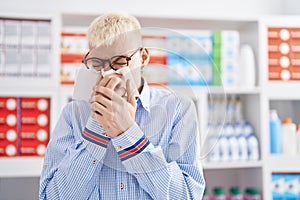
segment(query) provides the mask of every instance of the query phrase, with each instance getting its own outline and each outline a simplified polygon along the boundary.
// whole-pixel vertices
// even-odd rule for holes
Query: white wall
[[[300,1],[298,0],[285,0],[283,6],[283,13],[285,14],[289,14],[293,15],[296,14],[300,15]]]
[[[170,0],[147,0],[149,1],[133,0],[128,1],[116,0],[107,1],[101,0],[91,0],[87,1],[81,0],[25,0],[0,0],[0,13],[22,13],[27,12],[35,14],[50,12],[57,12],[64,11],[76,13],[80,12],[87,13],[102,13],[110,11],[125,11],[135,15],[154,16],[169,17],[197,17],[214,16],[218,17],[222,16],[227,17],[244,17],[271,14],[282,14],[282,0],[204,0],[186,0],[182,1]],[[297,0],[292,1],[297,2]]]

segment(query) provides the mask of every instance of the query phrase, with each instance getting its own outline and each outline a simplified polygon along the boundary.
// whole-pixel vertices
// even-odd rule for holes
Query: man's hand
[[[95,87],[93,94],[90,101],[92,109],[92,116],[106,131],[108,136],[115,137],[121,134],[125,131],[132,126],[135,120],[136,106],[137,106],[136,101],[133,90],[131,87],[130,80],[127,80],[126,85],[126,90],[122,86],[122,75],[113,74],[103,77]],[[124,98],[124,96],[127,92],[127,98]]]

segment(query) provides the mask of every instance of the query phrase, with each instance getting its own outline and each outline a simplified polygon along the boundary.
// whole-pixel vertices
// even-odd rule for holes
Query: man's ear
[[[142,62],[143,67],[144,66],[148,64],[150,60],[150,56],[149,52],[147,48],[142,48],[140,54],[141,52]]]

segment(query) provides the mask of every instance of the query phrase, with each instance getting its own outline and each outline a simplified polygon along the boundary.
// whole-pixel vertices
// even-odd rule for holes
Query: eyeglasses
[[[87,53],[84,57],[82,61],[83,64],[89,69],[93,69],[97,71],[108,70],[111,68],[111,69],[116,70],[120,69],[120,68],[128,66],[129,62],[131,59],[141,48],[139,48],[133,52],[130,56],[126,56],[122,55],[114,56],[112,58],[108,59],[102,59],[95,57],[93,57],[87,58],[90,52]]]

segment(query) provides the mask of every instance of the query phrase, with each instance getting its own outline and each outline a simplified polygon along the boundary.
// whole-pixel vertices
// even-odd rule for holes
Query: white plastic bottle
[[[255,86],[255,80],[255,60],[253,51],[250,45],[244,44],[243,46],[242,44],[240,48],[239,63],[240,70],[239,75],[239,82],[241,87],[248,88],[254,88]]]
[[[241,124],[240,122],[236,122],[234,128],[235,130],[235,134],[237,138],[238,143],[239,155],[239,160],[244,161],[248,160],[248,159],[247,142],[246,137]]]
[[[234,132],[233,125],[232,127],[231,123],[227,123],[225,128],[227,132],[229,142],[230,156],[230,161],[237,161],[239,158],[239,150],[238,141],[236,136]]]
[[[258,160],[259,158],[259,145],[258,140],[255,134],[254,133],[253,129],[250,123],[249,122],[245,122],[244,127],[244,131],[246,135],[248,151],[248,160]]]
[[[282,128],[283,150],[283,154],[288,155],[296,155],[297,151],[297,147],[296,132],[296,124],[294,124],[291,118],[285,118],[283,121]]]
[[[233,117],[233,121],[236,122],[243,123],[244,121],[244,119],[242,111],[242,104],[239,96],[237,96],[239,95],[235,96],[234,100],[233,111],[234,109],[233,114],[234,112]]]
[[[228,133],[225,127],[224,127],[221,132],[221,135],[220,135],[218,143],[219,143],[220,157],[220,161],[228,161],[229,159],[230,153],[229,138],[230,134],[229,136]]]

